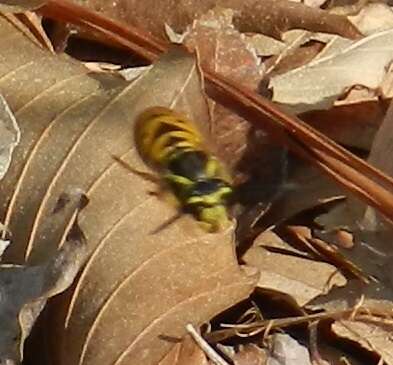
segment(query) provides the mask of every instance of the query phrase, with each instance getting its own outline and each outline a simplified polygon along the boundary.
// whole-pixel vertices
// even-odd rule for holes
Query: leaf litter
[[[86,75],[86,70],[65,57],[56,57],[34,47],[9,23],[2,22],[0,30],[14,36],[10,39],[24,49],[22,60],[19,54],[9,55],[2,74],[14,74],[13,79],[3,77],[0,89],[4,89],[20,122],[22,133],[20,146],[3,186],[3,214],[8,225],[17,238],[7,254],[7,259],[34,262],[40,261],[63,244],[66,225],[73,215],[70,211],[64,219],[47,219],[55,207],[55,197],[67,186],[76,186],[87,192],[90,202],[80,215],[80,226],[86,236],[90,256],[72,292],[64,300],[65,316],[58,312],[56,322],[64,323],[53,348],[63,363],[93,363],[111,361],[118,363],[156,363],[173,345],[164,338],[181,337],[188,322],[199,325],[247,296],[253,287],[256,275],[243,273],[235,258],[232,226],[218,235],[210,235],[200,230],[194,220],[185,216],[158,236],[150,233],[177,212],[169,204],[149,195],[149,191],[157,187],[126,171],[111,156],[118,156],[133,166],[144,168],[132,144],[132,124],[136,115],[149,106],[166,105],[181,110],[194,120],[207,121],[207,105],[201,90],[199,73],[193,58],[178,50],[167,55],[156,65],[130,84],[114,79],[115,88],[105,91],[105,85]],[[21,95],[18,91],[22,81],[31,86]],[[104,344],[110,344],[106,351],[100,351]]]
[[[268,274],[270,274],[274,271],[273,267],[275,266],[276,263],[281,262],[280,260],[282,259],[283,264],[282,265],[279,264],[277,266],[279,269],[282,269],[282,278],[277,280],[277,287],[270,287],[267,285],[272,284],[274,281],[273,280],[266,280],[266,282],[262,282],[261,288],[269,288],[269,290],[278,290],[280,292],[290,293],[292,299],[295,298],[295,301],[298,300],[298,304],[301,303],[301,305],[309,304],[302,309],[309,310],[313,308],[313,301],[311,300],[319,295],[320,297],[326,299],[326,302],[331,304],[330,309],[326,303],[324,307],[328,312],[324,314],[326,316],[320,318],[323,319],[332,318],[337,320],[331,329],[335,331],[334,326],[336,326],[336,329],[339,328],[339,323],[344,321],[344,318],[348,318],[348,312],[338,313],[334,315],[334,312],[329,312],[329,310],[333,310],[338,307],[334,306],[332,299],[329,299],[329,290],[332,286],[327,286],[329,288],[325,291],[322,289],[323,285],[320,286],[317,291],[310,293],[307,293],[307,285],[311,285],[312,288],[314,284],[303,282],[303,277],[308,275],[306,274],[304,269],[305,264],[301,263],[302,264],[296,265],[297,263],[305,260],[309,262],[315,262],[316,268],[315,270],[309,270],[314,273],[316,269],[317,271],[325,266],[329,270],[326,272],[326,275],[319,275],[316,281],[318,285],[325,283],[326,284],[329,280],[326,280],[329,274],[335,273],[335,265],[338,265],[339,268],[343,269],[345,264],[344,260],[341,264],[331,262],[328,260],[331,263],[322,262],[329,258],[325,257],[322,261],[318,261],[324,256],[318,251],[322,246],[317,244],[313,250],[314,256],[309,256],[310,252],[307,252],[307,249],[305,253],[304,250],[299,250],[299,248],[293,248],[293,242],[291,241],[285,242],[284,248],[281,246],[280,247],[274,247],[274,250],[278,250],[273,252],[275,259],[269,263],[269,260],[271,258],[272,254],[270,250],[264,259],[260,263],[254,263],[255,266],[262,268],[266,273],[264,276],[263,274],[260,277],[263,280],[266,279],[266,274],[267,274],[267,279],[269,277]],[[102,279],[102,277],[99,275],[100,271],[105,271],[103,264],[98,264],[98,259],[94,257],[95,262],[93,261],[92,268],[93,266],[98,266],[92,269],[91,268],[88,269],[91,270],[91,274],[95,274],[97,276],[95,279],[94,275],[89,276],[86,280],[85,284],[81,284],[80,291],[77,291],[76,297],[71,298],[71,308],[75,308],[74,305],[78,308],[83,308],[86,301],[90,300],[94,293],[92,288],[94,287],[100,286],[102,282],[104,289],[107,285],[105,279],[108,279],[108,282],[113,279],[110,277]],[[363,169],[364,166],[361,167],[358,175],[352,173],[348,175],[344,175],[345,179],[348,178],[348,180],[342,180],[342,176],[339,178],[339,175],[336,175],[338,180],[340,180],[345,186],[349,186],[348,182],[353,181],[351,183],[354,190],[360,188],[361,189],[365,188],[366,186],[369,186],[364,191],[363,197],[368,196],[368,202],[374,202],[372,203],[374,206],[380,207],[382,206],[375,203],[379,199],[381,202],[383,194],[380,194],[377,199],[377,189],[375,183],[370,184],[364,180],[356,179],[355,176],[361,177],[363,179],[364,176],[368,176],[370,170]],[[378,311],[375,310],[375,307],[379,307],[384,299],[386,302],[389,302],[389,296],[387,292],[381,293],[379,292],[380,298],[374,299],[374,311],[371,311],[369,306],[372,301],[372,295],[369,298],[365,298],[361,306],[358,304],[359,296],[357,294],[352,297],[357,299],[347,304],[344,308],[348,308],[343,310],[352,310],[354,305],[360,312],[359,313],[367,313],[367,310],[374,316],[374,324],[376,318],[381,319],[377,316]],[[328,46],[326,46],[322,52],[319,52],[319,55],[317,55],[314,62],[317,62],[322,59],[322,57],[330,57],[328,52],[331,52],[334,49],[334,52],[338,52],[339,55],[341,51],[346,48],[350,41],[344,39],[342,40],[341,47],[339,41],[336,40],[327,40]],[[323,145],[322,151],[327,155],[320,153],[321,151],[317,149],[313,151],[315,152],[320,160],[326,163],[326,168],[329,167],[336,166],[336,162],[330,163],[329,157],[333,157],[329,154],[335,151],[334,153],[338,152],[332,148],[330,149],[329,141],[326,140],[323,141]],[[100,202],[95,205],[96,208],[91,208],[91,205],[87,209],[90,209],[91,218],[89,222],[89,214],[86,213],[86,227],[89,227],[92,223],[88,223],[96,220],[98,215],[97,213],[98,211],[104,211],[107,212],[107,207],[110,207],[110,202],[108,206],[108,200],[102,199]],[[294,269],[294,275],[295,283],[297,285],[299,280],[304,285],[306,285],[306,288],[302,289],[297,292],[296,290],[291,291],[292,289],[290,284],[288,287],[283,288],[279,286],[285,283],[285,275],[290,273],[290,269],[299,266],[299,270]],[[367,351],[382,354],[382,346],[374,341],[375,344],[371,343],[365,344],[362,342],[363,339],[356,338],[356,336],[352,336],[351,339],[359,342]],[[31,239],[29,253],[24,255],[25,257],[30,260],[38,260],[38,257],[43,254],[39,252],[40,250],[38,250],[34,247],[34,243],[37,238],[34,237]],[[364,320],[355,314],[358,314],[355,310],[349,319],[349,322],[353,322],[353,330],[358,330],[358,328],[354,326],[359,326],[362,328],[360,332],[366,332],[369,331],[371,327],[361,327],[358,323]],[[350,280],[347,285],[340,289],[335,290],[334,287],[333,290],[330,292],[331,297],[333,297],[333,294],[340,292],[345,294],[338,295],[339,298],[342,298],[342,295],[347,296],[352,283],[357,280]],[[82,355],[82,361],[84,363],[91,360],[92,358],[99,362],[105,362],[103,358],[94,358],[95,355],[88,352],[92,350],[82,350],[82,352],[85,351],[85,353]],[[116,336],[116,334],[121,334],[122,332],[118,331],[113,331],[113,329],[110,330],[114,332],[106,333],[102,337],[104,340],[99,339],[97,341],[98,346],[105,341],[105,338],[108,339],[107,344],[110,338]],[[103,252],[98,251],[98,256],[105,253],[106,257],[111,255],[113,256],[113,264],[110,267],[114,267],[118,260],[119,261],[119,256],[113,255],[113,252],[105,251],[105,247],[103,247]],[[105,328],[103,330],[98,327],[91,327],[92,329],[88,336],[91,336],[94,339],[94,336],[100,336],[105,330],[110,327]],[[143,82],[147,78],[147,81],[149,78],[143,75],[135,81],[138,83],[138,91],[141,84],[142,90],[147,90],[148,88],[144,89]],[[99,191],[101,184],[105,184],[105,177],[98,183],[96,185],[93,183],[92,193],[96,193],[96,185],[98,186],[97,191]],[[252,248],[246,253],[249,254],[255,251],[257,252],[261,252],[261,250],[257,250],[263,246],[253,245]],[[205,78],[207,74],[207,80],[210,81],[218,82],[218,79],[214,79],[215,76],[208,73],[205,74]],[[383,178],[380,180],[381,186],[384,186],[384,183],[387,191],[391,188],[389,184],[386,185],[387,180]],[[132,181],[133,177],[126,173],[124,170],[122,173],[119,171],[119,176],[123,174],[125,180],[127,178],[129,182],[130,178]],[[110,322],[113,318],[117,318],[115,313],[107,313],[107,322]],[[96,237],[94,232],[88,232],[93,241],[98,238],[100,234],[99,232],[96,234]],[[367,287],[370,288],[370,292],[372,292],[373,287],[375,292],[378,292],[378,286],[372,283]],[[62,239],[61,237],[62,228],[59,228],[57,234],[54,229],[54,236],[60,237],[60,243]],[[239,93],[237,94],[237,97],[245,96],[251,100],[252,97],[251,94],[243,93],[243,94]],[[67,325],[72,323],[72,316],[75,315],[72,313],[68,315],[68,318],[66,318]],[[109,92],[108,101],[113,95],[116,95],[116,88],[115,88]],[[315,348],[311,347],[315,345],[310,345],[312,356],[317,356],[318,351],[315,351]],[[224,92],[229,93],[229,84],[221,83],[221,86],[226,88]],[[315,237],[309,237],[304,241],[317,243]],[[364,268],[364,257],[358,261],[362,270]],[[314,320],[312,318],[306,315],[302,319],[305,322]],[[295,48],[295,52],[297,52],[297,49],[301,49],[303,46],[305,44],[300,42]],[[155,202],[154,204],[163,204],[158,206],[160,206],[160,209],[164,209],[167,205],[161,202]],[[134,161],[130,155],[131,159],[129,161],[132,165],[138,164],[138,159]],[[66,351],[71,351],[69,347],[66,347],[70,345],[63,345],[65,347],[62,349],[63,353]],[[374,215],[369,213],[371,208],[368,208],[367,218],[370,219]],[[97,94],[100,95],[100,89],[103,84],[98,83]],[[342,330],[340,332],[342,336],[348,337],[348,333]],[[145,217],[141,212],[139,215],[142,221],[148,218]],[[326,239],[326,245],[330,240],[332,238],[327,236],[321,238]],[[276,233],[283,232],[280,230],[280,225],[282,225],[282,222],[279,223],[279,227],[277,227]],[[120,184],[123,190],[126,190],[126,183]],[[326,204],[321,200],[317,205],[324,206]],[[350,161],[354,164],[353,167],[356,166],[352,156],[350,156]],[[357,242],[355,238],[354,247],[359,246],[359,242]],[[229,68],[228,75],[230,77],[234,76],[231,74],[231,68]],[[389,360],[388,355],[385,354],[382,355],[385,357],[385,361]],[[105,196],[105,194],[109,197],[109,193],[108,193],[109,187],[107,188],[106,193],[101,196]],[[191,223],[192,226],[192,222],[187,223],[187,220],[185,216],[184,220],[188,228],[188,224]],[[360,35],[355,32],[352,35],[355,38]],[[146,345],[146,348],[151,349],[154,345]],[[285,12],[285,2],[281,2],[281,3]],[[122,90],[124,86],[118,86],[117,90]],[[148,185],[147,183],[145,187],[147,186],[147,190],[153,187]],[[348,320],[346,319],[345,326],[348,328]],[[100,260],[104,262],[105,258],[103,255]],[[374,267],[377,268],[381,261],[377,261],[377,265]],[[285,269],[285,266],[287,263],[293,263],[288,265],[288,268]],[[306,144],[308,140],[306,138],[302,142]],[[121,308],[122,311],[124,308],[127,308],[127,305],[124,305]],[[383,344],[383,346],[389,346],[389,342]],[[135,296],[138,301],[138,298],[141,298],[141,295],[138,297],[138,294]],[[341,285],[345,285],[345,280],[341,282]],[[365,290],[361,290],[360,293],[364,294]],[[205,117],[200,118],[200,120],[206,120]],[[111,209],[109,209],[109,216],[111,216]],[[113,184],[110,184],[112,190],[114,187]],[[98,217],[98,219],[101,218],[103,221],[105,217]],[[281,236],[281,245],[284,242]],[[340,274],[340,279],[345,277]],[[87,280],[92,280],[92,285]],[[303,137],[306,137],[307,134],[302,134]],[[101,140],[101,142],[106,146],[105,142]],[[43,210],[40,211],[40,214],[46,211]],[[37,223],[36,225],[38,227],[42,225]],[[370,238],[367,239],[367,243],[370,242]],[[81,302],[78,304],[78,296]],[[139,185],[137,183],[132,184],[135,186]],[[296,280],[297,276],[302,279]],[[386,213],[387,210],[380,209]],[[131,297],[128,298],[128,301],[131,301]],[[217,128],[219,133],[221,128]],[[293,257],[295,257],[295,261],[290,261],[293,260]],[[144,19],[143,16],[138,19]],[[389,26],[386,32],[389,32]],[[316,28],[310,30],[316,31]],[[89,105],[88,109],[93,107]],[[132,119],[132,113],[130,117],[130,120]],[[136,193],[135,196],[138,196],[139,193]],[[182,225],[183,220],[179,222]],[[175,229],[176,227],[173,228],[171,226],[170,229]],[[108,237],[111,238],[111,232]],[[261,237],[264,240],[263,233]],[[374,238],[379,241],[380,238]],[[135,313],[135,310],[132,310],[132,313]],[[337,95],[340,94],[339,92],[335,97],[337,99]],[[60,172],[63,174],[64,169]],[[306,60],[306,68],[308,64]],[[126,256],[123,252],[122,256]],[[153,290],[157,290],[155,286]],[[95,315],[90,313],[92,317]],[[105,316],[103,315],[102,318],[105,319]],[[368,38],[363,38],[363,41]],[[82,224],[83,219],[81,219],[81,224]],[[288,259],[285,258],[285,256],[288,256]],[[379,324],[380,328],[383,325]],[[155,84],[157,82],[154,78]],[[351,87],[356,85],[349,85]],[[229,137],[229,144],[231,142]],[[144,238],[146,234],[142,235]],[[348,280],[348,273],[346,275]],[[304,296],[305,293],[309,295]],[[118,311],[120,312],[120,305]],[[212,315],[210,312],[210,319]],[[348,29],[354,29],[349,27]],[[286,29],[282,29],[281,32]],[[302,130],[297,128],[296,130]],[[379,166],[381,169],[383,166]],[[300,209],[300,213],[303,211]],[[283,228],[285,228],[285,222]],[[12,256],[12,250],[11,250],[11,256]],[[372,269],[373,265],[370,265]],[[172,17],[173,13],[170,14]],[[64,180],[67,181],[69,178]],[[119,191],[117,194],[120,195]],[[313,132],[309,130],[308,132]],[[117,170],[115,166],[114,169]],[[373,181],[378,181],[378,179]],[[97,201],[99,200],[97,196]],[[95,214],[94,211],[97,210]],[[60,227],[60,222],[58,224]],[[165,276],[165,271],[163,272]],[[93,308],[94,308],[94,303],[93,303]],[[148,344],[153,342],[148,342]],[[127,108],[124,108],[125,111]],[[189,110],[186,110],[187,113]],[[310,139],[311,142],[313,139]],[[16,204],[17,207],[19,204]],[[171,215],[168,213],[168,216]],[[145,294],[142,295],[145,297]],[[218,313],[219,311],[214,312]],[[268,329],[266,326],[265,329]],[[378,329],[375,329],[376,332]],[[145,26],[147,23],[145,22]],[[229,46],[224,48],[228,48]],[[309,103],[313,105],[313,103]],[[241,115],[245,115],[246,113]],[[317,137],[317,135],[313,135]],[[366,194],[366,190],[368,191]],[[384,195],[388,197],[388,195]],[[308,225],[310,221],[308,221]],[[175,237],[177,233],[175,233]],[[310,265],[310,269],[312,266]],[[100,270],[97,269],[102,268]],[[339,283],[335,283],[340,285]],[[102,296],[100,300],[102,300]],[[235,302],[233,301],[233,305]],[[118,303],[122,304],[121,302]],[[87,345],[88,348],[89,344]],[[172,26],[173,24],[170,24]],[[177,31],[178,29],[175,29]],[[380,31],[380,29],[377,30]],[[317,41],[320,42],[320,40]],[[318,48],[315,49],[318,50]],[[361,56],[358,57],[361,58]],[[236,74],[236,72],[233,73]],[[244,118],[247,119],[247,117]],[[304,146],[301,147],[304,148]],[[360,165],[357,165],[359,167]],[[307,206],[307,204],[304,205]],[[118,206],[115,207],[118,208]],[[386,215],[389,216],[389,214]],[[46,228],[49,229],[49,227]],[[319,257],[319,259],[316,258]],[[311,276],[311,273],[309,274]],[[113,307],[111,309],[116,307]],[[284,324],[282,324],[285,327]],[[277,326],[280,327],[280,325]],[[90,341],[90,339],[87,340]]]

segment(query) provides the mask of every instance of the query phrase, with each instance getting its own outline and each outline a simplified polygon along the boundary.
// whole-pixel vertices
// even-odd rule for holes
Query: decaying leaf
[[[386,31],[375,33],[342,49],[337,53],[331,54],[285,74],[276,76],[271,79],[270,86],[273,90],[274,100],[291,106],[298,112],[315,109],[322,109],[330,107],[337,98],[351,87],[358,85],[371,89],[376,89],[381,83],[386,73],[386,69],[393,57],[393,47],[389,47],[393,36],[392,29]]]
[[[86,257],[87,250],[84,236],[75,222],[68,233],[66,241],[61,249],[51,258],[46,262],[38,266],[0,265],[0,319],[1,323],[0,334],[0,363],[10,365],[19,363],[23,358],[23,348],[24,342],[30,332],[33,325],[49,298],[62,292],[70,286],[83,263]]]
[[[248,265],[256,267],[260,270],[260,275],[258,287],[272,289],[292,296],[299,306],[303,306],[311,300],[320,295],[328,293],[333,286],[342,286],[346,284],[345,278],[339,273],[335,267],[327,263],[315,261],[307,257],[299,251],[293,249],[272,232],[266,232],[259,236],[255,245],[244,255],[243,259]]]
[[[9,54],[6,62],[0,64],[1,75],[0,86],[20,122],[22,137],[10,170],[1,186],[1,212],[5,222],[18,238],[7,252],[6,258],[21,261],[37,262],[57,250],[64,240],[64,231],[72,216],[70,211],[68,220],[47,220],[56,208],[56,197],[67,187],[75,185],[87,193],[90,203],[80,216],[80,225],[88,241],[89,258],[70,296],[63,300],[63,310],[56,311],[55,342],[52,347],[61,364],[95,364],[109,362],[116,364],[156,364],[174,344],[168,339],[183,337],[186,323],[198,325],[249,295],[254,286],[255,276],[246,274],[239,268],[234,252],[232,226],[217,235],[203,232],[192,217],[184,216],[157,234],[151,234],[177,212],[174,206],[150,194],[158,187],[123,168],[112,156],[117,156],[139,170],[147,169],[133,147],[133,124],[136,116],[147,107],[159,105],[175,108],[200,124],[201,129],[207,128],[208,115],[207,104],[201,89],[200,78],[194,58],[177,49],[162,58],[157,64],[131,83],[113,78],[92,78],[86,75],[86,69],[65,57],[55,57],[34,46],[8,22],[0,22],[1,47],[9,47],[10,42],[24,50]]]
[[[6,101],[2,95],[0,95],[0,180],[4,177],[10,165],[13,151],[18,144],[20,139],[20,130],[17,123],[15,118]]]

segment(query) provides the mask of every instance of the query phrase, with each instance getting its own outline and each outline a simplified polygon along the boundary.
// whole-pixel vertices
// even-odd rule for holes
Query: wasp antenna
[[[111,155],[113,159],[117,162],[124,168],[130,172],[142,178],[147,181],[157,184],[160,184],[160,179],[154,175],[147,172],[142,171],[135,169],[129,164],[123,160],[119,157],[114,155]]]

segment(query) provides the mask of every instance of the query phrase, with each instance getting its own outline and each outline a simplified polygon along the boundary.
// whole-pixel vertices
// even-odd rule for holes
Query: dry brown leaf
[[[393,365],[393,340],[392,336],[393,326],[391,322],[385,321],[378,318],[369,318],[369,319],[353,321],[349,320],[336,321],[332,327],[333,331],[339,336],[356,342],[368,350],[376,353],[381,356],[382,359],[386,365]]]
[[[377,89],[381,84],[386,73],[386,69],[393,57],[393,48],[388,46],[393,35],[392,29],[373,34],[334,53],[313,61],[306,65],[282,75],[275,76],[271,80],[269,85],[273,90],[273,100],[291,106],[297,113],[309,110],[329,108],[342,93],[357,84],[370,89]]]
[[[262,78],[264,68],[254,51],[241,33],[234,29],[232,21],[233,11],[229,9],[218,8],[208,12],[193,23],[189,30],[184,34],[184,43],[188,48],[196,49],[201,61],[201,66],[211,69],[246,85],[255,91]],[[242,118],[234,114],[213,101],[210,101],[212,116],[212,122],[211,131],[214,137],[215,143],[218,147],[218,152],[231,168],[235,167],[245,153],[251,126]]]
[[[386,112],[387,106],[383,103],[376,101],[369,101],[360,103],[336,106],[328,110],[312,111],[301,115],[302,119],[306,121],[320,131],[332,139],[344,145],[358,148],[367,151],[371,149],[372,142],[378,129],[382,122]]]
[[[19,120],[22,137],[11,167],[1,187],[1,211],[6,223],[15,234],[15,244],[8,249],[6,258],[21,261],[37,262],[51,254],[64,240],[65,222],[57,220],[48,222],[47,218],[55,208],[55,201],[65,186],[82,188],[91,202],[80,217],[80,224],[87,237],[90,257],[69,299],[63,299],[64,311],[57,311],[55,349],[59,364],[96,364],[108,361],[118,364],[156,364],[174,344],[167,337],[182,337],[186,323],[200,324],[247,296],[253,288],[255,276],[245,275],[236,262],[232,240],[233,226],[216,235],[204,233],[192,218],[185,216],[157,235],[150,234],[177,211],[167,203],[147,194],[155,186],[128,172],[113,159],[112,155],[120,157],[136,168],[146,169],[133,147],[133,122],[136,115],[149,106],[160,105],[173,107],[183,112],[196,121],[207,122],[207,109],[194,59],[177,50],[166,56],[154,67],[132,83],[116,82],[119,86],[108,90],[108,85],[87,76],[85,68],[64,57],[55,57],[37,48],[8,22],[0,22],[1,47],[13,50],[0,65],[0,88]]]
[[[364,365],[364,359],[356,353],[356,351],[347,351],[344,355],[342,348],[339,346],[335,346],[335,344],[330,344],[324,341],[318,348],[321,357],[329,361],[329,365],[333,364],[342,365]]]
[[[385,4],[379,3],[370,3],[363,7],[359,7],[360,11],[355,11],[353,16],[349,18],[364,35],[369,35],[386,30],[392,29],[393,21],[393,13],[390,7]],[[391,68],[387,73],[377,91],[368,89],[361,87],[357,87],[350,89],[342,100],[336,100],[334,105],[350,105],[374,101],[378,101],[378,95],[382,95],[386,98],[391,98],[392,94],[391,89],[393,75]],[[353,43],[349,40],[338,36],[332,36],[328,40],[325,33],[323,35],[325,43],[328,42],[322,51],[315,57],[314,61],[339,53],[349,47]],[[312,35],[312,38],[320,40],[321,35]]]
[[[258,268],[260,272],[258,287],[266,289],[272,289],[292,296],[299,306],[303,306],[316,297],[328,293],[333,286],[342,286],[346,284],[345,278],[339,273],[335,267],[329,264],[312,260],[290,246],[281,240],[273,232],[266,232],[258,237],[254,247],[247,251],[243,258],[247,264]]]
[[[165,357],[165,358],[158,363],[158,365],[209,365],[208,359],[202,350],[195,342],[190,336],[185,336],[181,343],[176,344],[171,350]]]
[[[393,278],[391,270],[392,260],[391,246],[392,238],[392,234],[391,230],[375,232],[365,231],[358,231],[354,232],[354,243],[353,247],[347,249],[343,248],[339,249],[340,254],[344,256],[344,259],[360,270],[372,279],[369,285],[357,287],[354,282],[341,290],[336,289],[323,298],[318,299],[315,303],[323,303],[324,308],[336,309],[336,305],[341,309],[343,304],[345,308],[351,308],[364,296],[364,304],[378,304],[386,301],[389,302],[393,300]],[[340,267],[340,263],[335,264]]]
[[[213,70],[237,82],[247,86],[256,91],[263,76],[264,68],[251,45],[244,36],[233,27],[233,17],[234,13],[231,9],[215,8],[195,21],[185,34],[183,43],[189,48],[197,50],[202,67]],[[259,131],[254,131],[248,122],[228,109],[211,100],[212,122],[211,130],[219,155],[227,164],[231,168],[237,171],[236,181],[244,181],[246,176],[261,177],[260,179],[265,185],[257,189],[267,191],[266,185],[270,186],[270,190],[275,190],[282,177],[277,171],[281,169],[285,157],[281,149],[272,146],[267,136]],[[254,203],[261,198],[254,195]]]
[[[201,66],[218,72],[255,90],[262,78],[264,68],[257,56],[255,51],[245,37],[234,28],[232,23],[233,13],[232,9],[216,8],[194,21],[186,33],[182,34],[183,42],[189,49],[196,49],[201,62]],[[229,168],[240,171],[237,165],[241,165],[242,174],[238,173],[236,177],[237,182],[243,180],[254,170],[258,170],[253,176],[263,176],[262,180],[269,186],[276,186],[281,177],[277,172],[283,159],[281,151],[277,154],[277,147],[273,148],[266,137],[260,133],[254,132],[246,121],[213,101],[210,101],[212,120],[211,132],[217,147],[217,153],[226,163]],[[274,182],[268,183],[269,177],[274,177]],[[266,190],[264,186],[258,190]],[[275,166],[272,173],[272,165]],[[256,155],[261,156],[255,159]]]
[[[254,34],[247,36],[246,34],[247,43],[255,50],[257,55],[266,57],[279,54],[284,51],[286,47],[285,43],[281,41],[275,39],[261,34]]]
[[[362,308],[364,308],[365,312],[371,314],[375,312],[379,315],[390,317],[393,310],[393,291],[389,287],[379,283],[373,282],[367,285],[357,280],[350,280],[345,287],[332,289],[328,295],[319,297],[308,304],[308,308],[315,310],[325,309],[328,313],[338,311],[349,311],[355,314]]]
[[[313,167],[303,163],[296,159],[292,164],[294,166],[286,184],[286,188],[277,199],[272,207],[270,214],[266,218],[270,219],[270,224],[276,224],[280,221],[286,220],[300,213],[325,204],[331,204],[336,201],[342,200],[344,192],[342,188],[323,175]]]
[[[215,8],[195,21],[186,33],[183,43],[188,47],[193,49],[197,49],[200,57],[202,66],[214,70],[223,75],[231,78],[236,81],[241,82],[253,89],[257,87],[258,83],[262,78],[264,69],[254,50],[250,46],[245,37],[233,27],[233,19],[234,13],[231,9],[219,8]]]
[[[347,17],[349,20],[356,25],[356,26],[363,34],[367,35],[386,30],[393,28],[393,9],[386,4],[382,3],[373,3],[371,2],[361,9],[356,15]]]
[[[76,222],[69,231],[66,241],[61,249],[44,263],[38,266],[0,265],[0,291],[1,295],[0,316],[1,325],[0,338],[0,363],[10,365],[19,363],[23,358],[23,350],[24,342],[31,330],[35,321],[49,298],[62,292],[71,285],[86,257],[87,250],[85,239]],[[63,213],[57,213],[64,217]]]

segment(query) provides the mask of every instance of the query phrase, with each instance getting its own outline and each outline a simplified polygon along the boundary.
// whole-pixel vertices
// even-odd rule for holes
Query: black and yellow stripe
[[[199,131],[191,121],[170,109],[161,107],[155,107],[147,110],[140,115],[136,123],[135,138],[137,149],[144,160],[160,172],[165,183],[173,192],[184,212],[192,214],[198,220],[210,231],[215,231],[228,222],[228,215],[227,208],[228,200],[232,193],[231,183],[219,161],[208,152],[204,144],[203,139]]]

